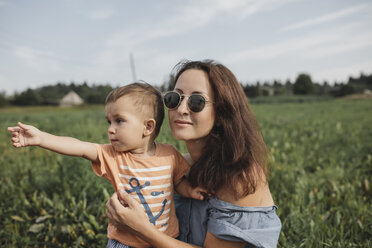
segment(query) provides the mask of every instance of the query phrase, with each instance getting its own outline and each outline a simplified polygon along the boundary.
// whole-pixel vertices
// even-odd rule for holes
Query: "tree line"
[[[365,92],[365,90],[372,90],[372,75],[364,75],[362,72],[359,77],[354,78],[350,76],[346,83],[342,82],[336,82],[332,85],[325,81],[321,84],[316,82],[313,82],[309,74],[302,73],[298,75],[294,82],[287,80],[285,83],[275,80],[272,82],[264,82],[262,85],[259,81],[255,84],[246,84],[242,86],[247,96],[252,98],[260,96],[279,95],[314,95],[321,96],[326,95],[334,97],[342,97],[347,95],[356,94],[361,94]]]
[[[0,94],[0,106],[11,105],[17,105],[21,106],[32,105],[58,105],[60,100],[67,94],[71,91],[75,92],[83,99],[86,104],[100,104],[104,103],[107,95],[113,88],[110,84],[96,85],[90,86],[85,82],[81,84],[76,84],[74,81],[68,84],[59,82],[54,85],[48,85],[44,86],[34,89],[29,88],[24,91],[19,93],[17,91],[14,95],[6,97],[4,93]]]
[[[296,79],[292,82],[288,80],[284,83],[277,80],[271,82],[241,83],[245,93],[250,98],[255,98],[261,96],[286,95],[317,95],[319,96],[326,95],[334,97],[340,97],[357,93],[362,93],[366,90],[372,90],[372,75],[364,75],[362,72],[359,77],[354,78],[350,76],[347,82],[335,83],[331,85],[327,82],[319,83],[313,82],[309,74],[302,73],[298,75]],[[10,96],[6,96],[5,92],[0,93],[0,106],[17,105],[21,106],[32,105],[58,105],[60,99],[73,89],[84,101],[87,104],[103,104],[107,95],[113,88],[110,84],[94,85],[90,86],[85,82],[79,84],[72,82],[68,84],[59,82],[57,84],[44,86],[34,89],[29,88],[22,92],[17,92]],[[174,83],[174,76],[170,75],[169,79],[161,85],[156,87],[161,91],[172,90]]]

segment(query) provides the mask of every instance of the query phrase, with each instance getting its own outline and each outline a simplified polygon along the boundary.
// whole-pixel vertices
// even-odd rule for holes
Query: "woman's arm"
[[[116,193],[110,198],[106,204],[106,213],[109,219],[110,223],[114,224],[117,228],[125,230],[132,229],[130,230],[155,247],[170,248],[177,247],[181,248],[198,247],[175,239],[156,229],[148,220],[148,218],[142,207],[137,201],[133,199],[125,192],[119,192],[122,200],[122,203],[119,200]],[[219,239],[208,232],[203,247],[214,247],[239,248],[244,247],[244,243],[227,241]],[[128,207],[125,207],[121,204],[125,204]]]
[[[125,192],[120,192],[123,201],[119,201],[117,194],[113,194],[106,204],[106,213],[109,219],[109,222],[114,225],[119,229],[127,231],[134,233],[151,244],[155,247],[170,248],[178,247],[183,248],[198,247],[180,241],[173,238],[167,235],[160,231],[154,226],[150,223],[146,214],[143,208],[137,201],[132,198]],[[122,204],[126,204],[125,208]]]
[[[203,247],[209,248],[209,247],[213,248],[214,247],[239,248],[243,248],[245,247],[245,243],[243,242],[236,242],[224,240],[216,237],[212,234],[209,232],[207,232],[206,237],[204,242]]]

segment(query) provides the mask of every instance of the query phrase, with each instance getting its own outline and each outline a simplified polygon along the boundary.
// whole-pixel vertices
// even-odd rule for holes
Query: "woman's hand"
[[[142,236],[139,231],[142,231],[149,227],[154,228],[150,222],[143,208],[136,200],[130,197],[125,191],[118,192],[122,200],[119,200],[117,193],[113,194],[111,198],[107,201],[106,206],[106,213],[109,219],[109,222],[114,225],[119,229],[131,232],[137,235]]]
[[[118,192],[120,195],[120,201],[116,192],[107,202],[106,205],[106,213],[109,219],[109,222],[114,225],[119,229],[130,232],[140,237],[149,243],[154,247],[171,248],[177,247],[180,248],[184,248],[197,247],[192,245],[182,242],[173,238],[158,230],[150,223],[148,218],[145,212],[143,207],[134,199],[128,195],[125,191]]]

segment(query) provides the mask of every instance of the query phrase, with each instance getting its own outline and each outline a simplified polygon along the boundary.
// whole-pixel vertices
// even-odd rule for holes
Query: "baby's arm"
[[[72,156],[77,156],[85,158],[91,161],[96,161],[98,156],[97,151],[93,143],[85,142],[79,140],[71,137],[67,137],[57,136],[41,131],[35,127],[30,125],[23,124],[18,121],[18,126],[14,127],[8,127],[8,131],[12,131],[12,141],[14,147],[39,146],[46,149],[62,154]]]
[[[193,198],[198,200],[202,200],[206,197],[204,196],[208,196],[212,195],[208,193],[208,191],[201,187],[198,187],[192,188],[188,181],[185,177],[183,177],[180,182],[176,184],[175,189],[177,193],[184,197],[189,198]]]

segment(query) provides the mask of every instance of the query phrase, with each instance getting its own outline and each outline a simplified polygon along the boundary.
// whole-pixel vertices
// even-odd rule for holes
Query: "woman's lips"
[[[175,120],[175,123],[178,125],[183,126],[192,125],[192,122],[184,120]]]

